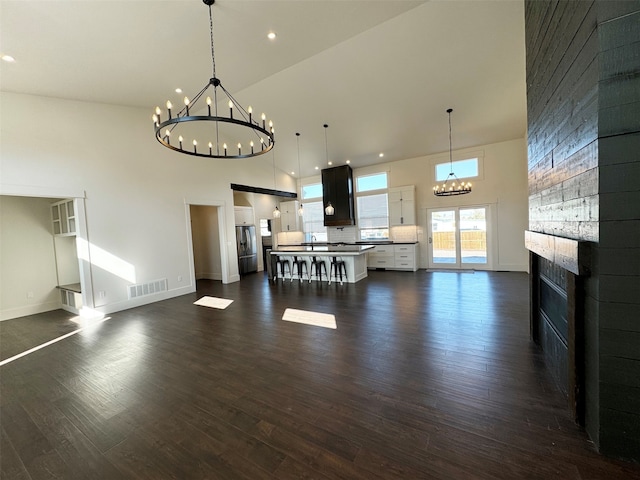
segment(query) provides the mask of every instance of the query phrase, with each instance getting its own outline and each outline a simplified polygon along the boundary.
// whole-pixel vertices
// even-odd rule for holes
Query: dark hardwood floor
[[[236,284],[200,281],[197,293],[114,314],[107,321],[0,367],[1,479],[286,479],[640,479],[640,466],[599,456],[584,432],[570,420],[565,402],[543,365],[541,352],[529,341],[527,275],[520,273],[431,273],[375,272],[357,284],[280,283],[271,286],[262,274],[249,275]],[[11,353],[69,330],[59,311],[0,323],[0,350]],[[337,330],[280,321],[285,307],[336,314]],[[196,306],[193,302],[205,294],[235,300],[225,311]]]

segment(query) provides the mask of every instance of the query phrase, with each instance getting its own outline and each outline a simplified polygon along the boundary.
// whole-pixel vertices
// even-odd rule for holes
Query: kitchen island
[[[293,263],[294,257],[298,257],[306,262],[307,266],[307,270],[310,274],[311,263],[313,256],[325,261],[327,272],[329,275],[332,260],[336,259],[345,261],[347,283],[354,283],[367,277],[367,268],[366,253],[375,247],[371,245],[324,244],[323,244],[315,245],[293,245],[281,246],[271,251],[271,255],[287,258]],[[315,274],[310,280],[317,280]],[[281,278],[279,271],[277,275]]]

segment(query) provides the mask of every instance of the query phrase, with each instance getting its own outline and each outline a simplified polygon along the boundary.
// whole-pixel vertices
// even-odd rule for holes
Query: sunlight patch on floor
[[[193,303],[196,305],[220,309],[225,309],[234,301],[232,300],[207,296],[205,296]]]
[[[315,312],[287,308],[284,313],[282,320],[316,326],[333,329],[337,329],[337,325],[333,314],[327,314]]]

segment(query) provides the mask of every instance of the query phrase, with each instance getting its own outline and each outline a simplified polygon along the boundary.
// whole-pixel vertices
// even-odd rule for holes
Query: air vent
[[[132,285],[128,286],[129,299],[139,298],[138,297],[150,295],[160,292],[167,291],[167,279],[166,278],[157,280],[142,284]]]

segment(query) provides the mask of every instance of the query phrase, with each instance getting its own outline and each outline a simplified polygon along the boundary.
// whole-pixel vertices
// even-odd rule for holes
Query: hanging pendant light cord
[[[300,133],[297,132],[296,134],[297,138],[297,154],[298,158],[299,174],[298,173],[300,179],[301,176],[300,155],[299,143],[299,139]]]
[[[324,124],[325,140],[326,161],[327,165],[329,160],[328,152],[328,148],[327,133],[328,124]]]
[[[213,78],[216,78],[216,67],[215,62],[214,43],[213,22],[212,12],[211,5],[209,5],[210,28],[211,49],[212,59],[212,72]]]
[[[273,153],[273,167],[274,185],[274,190],[277,190],[276,185],[276,176],[275,159],[275,153]]]
[[[451,114],[453,110],[448,108],[447,112],[449,116],[449,142],[450,146],[449,150],[450,156],[450,173],[453,174],[452,159],[452,137],[451,118]]]

